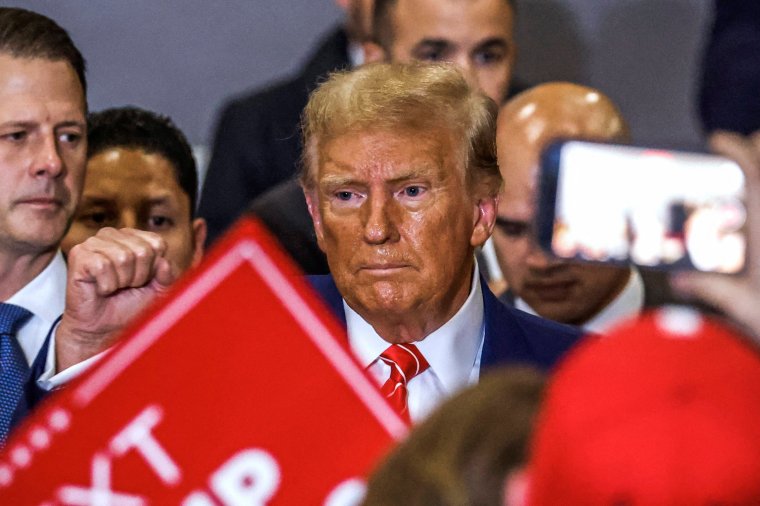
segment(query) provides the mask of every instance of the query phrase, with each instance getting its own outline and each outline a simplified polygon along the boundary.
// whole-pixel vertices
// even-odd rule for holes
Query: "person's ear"
[[[313,223],[318,244],[321,250],[324,251],[323,243],[324,239],[324,234],[319,206],[318,189],[308,189],[304,187],[303,190],[307,205],[307,207]]]
[[[201,218],[197,218],[192,222],[193,236],[193,254],[190,266],[193,268],[197,266],[202,260],[204,253],[204,245],[207,235],[207,225],[205,219]]]
[[[385,50],[381,46],[375,42],[370,41],[366,41],[362,43],[362,47],[364,52],[364,63],[372,63],[389,61],[389,55],[387,55]]]
[[[494,227],[498,209],[498,195],[492,195],[484,192],[474,203],[473,214],[473,229],[470,242],[473,247],[478,247],[483,245],[491,235]]]
[[[336,5],[345,11],[349,10],[348,9],[349,0],[335,0]]]

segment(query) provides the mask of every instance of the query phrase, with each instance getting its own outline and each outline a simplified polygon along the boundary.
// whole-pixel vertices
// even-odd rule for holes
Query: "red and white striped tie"
[[[398,413],[408,421],[409,419],[407,400],[408,395],[407,384],[414,377],[429,368],[429,364],[415,345],[411,344],[392,344],[378,358],[390,367],[390,376],[381,389],[382,393],[388,398],[390,403],[395,407]]]

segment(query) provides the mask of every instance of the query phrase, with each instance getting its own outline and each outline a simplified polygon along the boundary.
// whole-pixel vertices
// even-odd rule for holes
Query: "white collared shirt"
[[[485,330],[482,291],[476,264],[468,298],[454,316],[442,326],[415,344],[431,367],[408,382],[408,406],[411,419],[415,422],[420,421],[444,400],[464,387],[477,382],[479,377],[480,363]],[[377,357],[391,345],[379,336],[372,326],[348,306],[344,299],[343,304],[346,317],[349,345],[362,366],[367,369],[381,386],[390,376],[390,368]]]
[[[64,311],[67,274],[67,266],[60,250],[45,269],[30,282],[4,302],[17,305],[30,311],[33,315],[17,332],[17,339],[30,367],[36,358],[52,325]],[[90,358],[60,373],[56,373],[55,352],[55,336],[53,335],[47,354],[44,373],[36,380],[40,387],[47,390],[63,385],[86,370],[100,358],[100,354]]]
[[[584,330],[596,333],[605,333],[617,324],[625,320],[635,317],[642,311],[644,304],[644,286],[642,277],[637,269],[631,267],[631,274],[628,281],[623,289],[610,304],[606,306],[597,314],[587,322],[581,326]],[[515,304],[516,308],[535,315],[537,314],[522,298],[515,298]]]
[[[67,267],[60,250],[45,269],[30,282],[4,302],[20,306],[30,311],[33,315],[17,332],[17,338],[29,365],[33,363],[52,325],[64,310],[67,273]],[[46,369],[54,367],[54,353],[49,353]]]
[[[365,54],[364,49],[361,43],[349,41],[347,50],[349,63],[351,68],[356,68],[362,65],[365,61]]]

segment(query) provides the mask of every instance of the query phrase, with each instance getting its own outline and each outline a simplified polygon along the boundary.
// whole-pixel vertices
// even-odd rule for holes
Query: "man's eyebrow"
[[[86,122],[82,121],[72,120],[68,120],[56,124],[55,127],[58,128],[65,128],[72,127],[84,128],[86,124]]]
[[[325,165],[329,164],[345,172],[345,174],[330,174],[319,177],[318,185],[326,185],[331,187],[349,185],[358,183],[354,176],[355,168],[350,164],[326,156],[322,161],[320,165]]]
[[[19,128],[28,129],[34,127],[37,123],[33,121],[19,120],[10,120],[6,122],[0,123],[0,128]]]
[[[413,48],[413,50],[421,49],[423,48],[427,49],[429,48],[441,50],[445,49],[451,46],[451,42],[445,39],[441,38],[424,38],[416,43]]]
[[[436,174],[432,168],[421,166],[416,168],[412,169],[393,178],[388,180],[388,183],[393,184],[397,184],[416,179],[430,179]]]
[[[358,180],[351,176],[333,175],[326,175],[321,178],[319,184],[324,187],[333,188],[344,186],[365,186],[366,182]],[[389,184],[393,185],[416,179],[430,179],[432,170],[425,168],[418,169],[412,169],[393,178],[386,181]]]
[[[0,128],[18,128],[29,129],[34,128],[40,123],[30,120],[11,120],[0,124]],[[66,128],[70,127],[85,128],[86,124],[86,121],[68,120],[55,124],[55,128]]]
[[[494,223],[498,226],[506,226],[529,227],[531,224],[531,222],[526,220],[517,220],[503,217],[497,215]]]
[[[162,205],[171,203],[171,196],[168,194],[164,194],[147,199],[147,204],[150,206]]]
[[[359,183],[356,179],[350,175],[342,175],[330,174],[320,177],[318,184],[321,186],[335,187],[353,185]]]
[[[476,46],[476,50],[490,49],[495,48],[502,48],[507,49],[511,46],[504,38],[500,37],[491,37],[482,41]]]
[[[105,206],[111,204],[113,201],[113,199],[106,197],[95,196],[84,194],[82,197],[80,204],[80,207],[84,205],[96,205]]]

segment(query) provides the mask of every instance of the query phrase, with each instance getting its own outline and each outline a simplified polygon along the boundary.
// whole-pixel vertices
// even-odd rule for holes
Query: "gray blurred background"
[[[5,0],[6,4],[27,8],[49,15],[67,29],[88,60],[89,101],[92,111],[130,103],[170,115],[200,150],[211,143],[218,110],[227,98],[297,70],[319,36],[343,16],[331,0]],[[528,83],[550,80],[569,80],[600,88],[615,100],[628,118],[635,142],[699,149],[703,140],[696,121],[695,97],[702,47],[710,26],[712,13],[710,0],[518,0],[518,57],[517,76]]]

